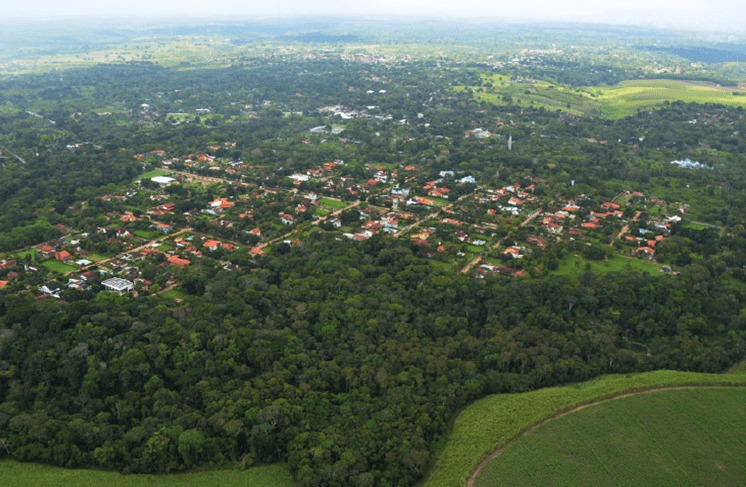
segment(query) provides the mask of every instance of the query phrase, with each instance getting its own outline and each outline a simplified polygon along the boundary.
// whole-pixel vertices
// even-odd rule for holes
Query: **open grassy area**
[[[634,257],[630,257],[617,255],[611,257],[605,261],[592,261],[576,255],[570,255],[560,263],[559,268],[552,274],[571,277],[575,277],[589,271],[598,274],[602,275],[614,272],[623,272],[636,271],[653,273],[658,271],[660,266],[654,262]],[[590,264],[590,269],[587,269],[587,264]]]
[[[746,388],[668,390],[630,396],[601,403],[548,422],[511,443],[499,456],[488,463],[476,479],[476,486],[513,485],[519,486],[540,485],[646,485],[667,486],[696,485],[741,485],[746,478]]]
[[[716,103],[725,105],[746,107],[746,96],[733,94],[738,88],[720,86],[710,83],[679,80],[627,80],[613,86],[588,87],[575,89],[552,84],[541,80],[511,81],[506,75],[483,75],[483,85],[479,87],[458,86],[453,89],[457,91],[472,90],[474,100],[501,105],[510,103],[515,105],[541,107],[553,111],[557,110],[576,115],[598,115],[608,118],[620,118],[634,114],[637,110],[659,106],[667,102],[677,101],[703,103]]]
[[[184,299],[188,295],[178,287],[174,288],[162,293],[161,296],[168,299]]]
[[[496,104],[508,104],[508,99],[512,105],[542,107],[552,112],[558,110],[576,115],[597,115],[600,111],[600,105],[591,98],[589,94],[584,92],[538,80],[520,82],[510,81],[507,76],[497,74],[483,76],[483,85],[480,89],[476,87],[470,87],[474,92],[474,98],[478,101]],[[458,87],[457,91],[463,91],[466,87]]]
[[[434,466],[423,485],[430,487],[444,487],[463,486],[482,460],[497,449],[509,443],[534,424],[576,407],[624,393],[662,387],[716,385],[746,385],[746,373],[727,374],[706,374],[672,371],[657,371],[646,373],[603,376],[587,382],[558,387],[548,388],[521,394],[498,394],[476,401],[461,412],[455,420],[447,441],[438,454]]]
[[[733,89],[725,89],[711,83],[699,83],[675,80],[628,80],[613,86],[605,86],[588,88],[584,90],[595,96],[601,107],[601,115],[610,118],[620,118],[633,114],[639,109],[657,106],[667,101],[671,102],[676,101],[704,103],[716,103],[725,105],[746,107],[746,97],[732,94]]]
[[[152,240],[164,235],[160,230],[136,230],[132,232],[137,236],[148,240]]]
[[[59,261],[53,260],[47,260],[41,264],[48,269],[56,273],[61,274],[65,274],[65,273],[77,270],[78,268],[77,266],[64,263]]]
[[[83,487],[96,487],[104,485],[108,487],[138,487],[145,485],[152,487],[179,487],[191,485],[199,486],[244,487],[286,487],[294,485],[289,469],[284,465],[274,465],[255,467],[245,470],[224,470],[168,475],[123,475],[117,472],[77,469],[72,470],[38,464],[24,463],[3,459],[0,463],[0,484],[15,487],[66,487],[70,486]]]
[[[338,210],[344,208],[350,204],[336,199],[325,197],[323,197],[318,200],[324,206],[330,208],[334,210]]]

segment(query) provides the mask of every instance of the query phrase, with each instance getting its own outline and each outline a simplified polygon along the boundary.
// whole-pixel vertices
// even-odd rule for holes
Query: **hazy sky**
[[[258,16],[316,15],[404,16],[498,18],[593,22],[704,29],[709,30],[746,30],[746,0],[266,0],[262,1],[254,0],[5,0],[11,5],[4,5],[0,14],[3,18],[44,19],[63,17],[103,17],[122,16],[159,18],[178,17],[213,17],[248,18]]]

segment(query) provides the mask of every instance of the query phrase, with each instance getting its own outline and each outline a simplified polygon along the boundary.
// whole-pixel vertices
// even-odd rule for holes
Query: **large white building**
[[[116,277],[115,277],[104,280],[101,284],[107,290],[122,293],[128,292],[134,290],[134,283],[128,280]]]

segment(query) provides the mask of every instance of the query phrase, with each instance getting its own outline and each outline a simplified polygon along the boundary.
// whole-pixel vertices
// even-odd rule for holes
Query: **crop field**
[[[475,486],[580,485],[645,485],[668,486],[695,485],[742,485],[746,475],[746,388],[701,389],[669,390],[631,396],[601,403],[548,422],[513,442],[501,454],[486,465],[476,480]]]
[[[526,393],[493,395],[477,401],[463,410],[455,419],[449,437],[438,453],[434,465],[423,485],[427,487],[447,487],[464,486],[479,464],[492,453],[518,437],[533,425],[573,408],[625,393],[664,387],[717,385],[735,385],[746,386],[746,370],[740,368],[733,374],[706,374],[672,371],[659,371],[635,374],[602,376],[587,382],[537,390]]]
[[[594,87],[584,89],[589,93],[601,104],[601,115],[610,118],[619,118],[633,114],[639,109],[651,107],[660,105],[667,101],[671,102],[676,101],[704,103],[716,103],[725,105],[746,107],[746,97],[732,94],[738,88],[722,88],[714,84],[700,83],[672,80],[628,80],[613,86]]]
[[[131,487],[146,485],[152,487],[177,487],[193,485],[203,485],[227,487],[286,487],[294,485],[292,476],[286,465],[274,465],[254,467],[246,470],[224,470],[168,475],[141,475],[137,474],[125,475],[115,472],[78,469],[66,469],[39,464],[23,463],[3,459],[0,463],[0,485],[16,487],[66,487],[70,486],[83,487],[95,487],[104,485],[108,487]]]

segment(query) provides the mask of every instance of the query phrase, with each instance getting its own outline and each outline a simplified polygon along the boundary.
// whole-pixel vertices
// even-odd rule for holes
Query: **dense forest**
[[[224,59],[222,67],[183,63],[171,68],[142,60],[0,77],[0,259],[14,260],[0,274],[0,360],[0,456],[66,466],[155,473],[287,462],[300,485],[406,486],[421,481],[456,412],[485,394],[515,392],[585,380],[600,374],[668,369],[719,372],[743,358],[746,345],[746,173],[746,118],[742,107],[674,101],[621,119],[586,117],[542,106],[479,102],[465,86],[480,86],[495,64],[436,55],[410,59],[354,58],[317,45],[296,52],[283,48]],[[125,246],[105,233],[123,212],[141,219],[159,197],[177,199],[176,212],[157,220],[241,243],[256,243],[257,236],[245,237],[255,223],[216,227],[200,210],[216,198],[267,196],[253,207],[256,221],[293,207],[276,194],[323,190],[322,180],[295,185],[287,176],[311,170],[328,161],[338,161],[337,179],[370,182],[372,165],[416,168],[396,175],[395,183],[419,188],[437,177],[473,176],[480,187],[536,182],[542,205],[572,198],[586,217],[596,205],[632,190],[660,196],[648,209],[623,214],[635,231],[673,205],[693,221],[671,225],[655,256],[677,272],[591,272],[590,263],[573,277],[552,274],[563,260],[579,255],[600,262],[629,251],[607,242],[619,230],[612,226],[591,245],[556,236],[525,265],[525,279],[491,274],[482,279],[443,265],[427,247],[380,233],[364,241],[343,240],[330,223],[310,230],[313,211],[301,212],[303,242],[281,240],[282,224],[273,229],[278,238],[259,255],[227,251],[177,270],[165,267],[165,256],[156,256],[140,274],[155,281],[159,272],[179,282],[179,300],[154,291],[120,295],[95,289],[66,289],[58,300],[38,295],[42,283],[68,276],[40,266],[34,245],[88,237],[87,249],[113,258]],[[640,76],[643,62],[536,57],[528,63],[502,66],[506,83],[523,83],[528,76],[570,87],[607,84]],[[259,168],[251,174],[219,173],[231,186],[173,186],[161,190],[151,181],[132,183],[141,174],[166,167],[151,154],[158,150],[177,160],[196,159],[211,146],[215,158]],[[477,190],[477,184],[453,185],[452,211],[487,216],[488,209],[461,199]],[[333,196],[362,210],[384,204],[384,194],[339,191]],[[540,229],[496,220],[494,237],[524,239]],[[358,37],[310,33],[290,38],[294,42],[344,44]],[[687,170],[670,163],[683,158],[705,161],[707,170]],[[216,176],[216,169],[208,164],[188,168],[194,176]],[[360,222],[360,210],[341,212],[341,223]],[[464,135],[482,126],[492,131],[486,140]],[[325,136],[309,135],[320,126]]]

